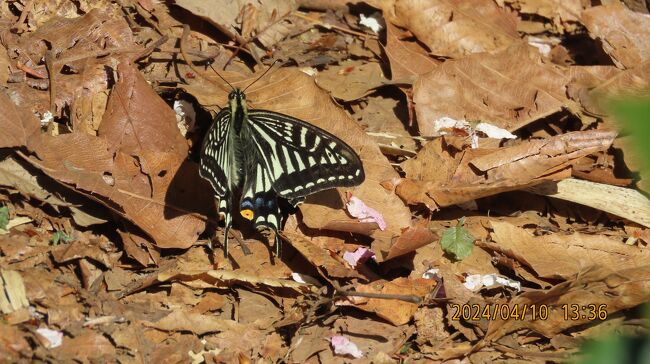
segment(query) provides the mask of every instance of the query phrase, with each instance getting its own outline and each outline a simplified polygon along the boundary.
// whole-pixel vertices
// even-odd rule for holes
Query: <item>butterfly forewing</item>
[[[215,192],[218,196],[223,197],[229,189],[231,165],[232,158],[230,149],[228,144],[231,118],[231,113],[229,109],[224,109],[219,112],[204,139],[201,151],[200,162],[200,175],[210,182]]]
[[[335,187],[355,186],[361,183],[365,178],[361,162],[356,153],[346,144],[334,135],[301,120],[286,115],[264,110],[251,110],[248,114],[248,124],[256,147],[262,160],[273,186],[278,195],[284,198],[295,201],[315,192]]]

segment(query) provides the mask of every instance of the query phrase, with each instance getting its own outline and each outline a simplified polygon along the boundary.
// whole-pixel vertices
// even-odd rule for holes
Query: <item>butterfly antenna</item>
[[[227,85],[231,87],[232,90],[235,90],[234,86],[227,81],[213,66],[214,65],[210,64],[210,68],[216,73],[218,77],[222,79]]]
[[[251,86],[267,74],[274,66],[278,61],[277,58],[266,71],[264,71],[262,75],[261,75],[246,87],[243,91],[244,92]]]

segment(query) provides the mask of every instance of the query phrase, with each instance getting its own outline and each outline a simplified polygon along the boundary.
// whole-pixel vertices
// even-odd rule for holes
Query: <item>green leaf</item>
[[[65,243],[73,242],[74,238],[70,235],[69,235],[64,231],[57,231],[51,236],[53,237],[49,240],[51,241],[52,245],[58,245],[61,241]]]
[[[456,227],[452,227],[445,230],[442,235],[440,243],[444,252],[452,256],[454,259],[459,261],[464,259],[470,255],[473,247],[473,243],[475,239],[464,227],[464,217],[459,219]]]
[[[0,230],[6,230],[9,220],[9,211],[7,206],[2,206],[4,207],[0,207]]]

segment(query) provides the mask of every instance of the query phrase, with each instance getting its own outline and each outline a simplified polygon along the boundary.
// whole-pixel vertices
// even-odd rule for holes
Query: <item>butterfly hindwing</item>
[[[253,222],[255,228],[269,228],[275,232],[276,254],[280,255],[281,247],[278,232],[282,224],[282,214],[279,207],[277,195],[273,189],[271,182],[261,163],[255,163],[247,171],[240,203],[240,214],[245,218]]]
[[[299,201],[308,195],[319,191],[335,187],[355,186],[361,183],[365,178],[361,162],[357,154],[345,143],[335,136],[317,127],[296,118],[270,111],[262,110],[249,110],[248,115],[248,123],[251,135],[272,185],[278,195],[291,201]]]

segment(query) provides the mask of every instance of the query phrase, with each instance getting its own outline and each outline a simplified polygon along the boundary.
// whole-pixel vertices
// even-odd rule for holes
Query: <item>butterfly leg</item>
[[[224,231],[224,239],[223,246],[224,254],[227,259],[228,255],[228,249],[229,231],[232,225],[232,218],[231,211],[232,197],[229,191],[219,200],[219,213],[224,215],[224,220],[225,224]]]

